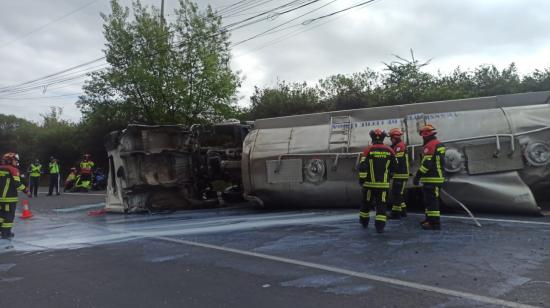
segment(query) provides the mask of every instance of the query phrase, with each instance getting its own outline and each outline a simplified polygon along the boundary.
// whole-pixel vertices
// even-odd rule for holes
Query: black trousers
[[[407,182],[407,180],[401,179],[394,179],[393,182],[391,191],[392,197],[392,212],[399,213],[406,210],[406,206],[404,198],[404,194]]]
[[[49,186],[48,195],[51,195],[53,191],[54,187],[55,189],[56,194],[59,194],[59,174],[50,174],[49,181]]]
[[[17,202],[12,202],[14,203],[0,203],[0,230],[2,235],[4,236],[8,236],[11,232],[15,215],[16,207]]]
[[[370,210],[374,209],[376,211],[375,222],[375,227],[378,229],[383,229],[385,226],[387,218],[386,214],[386,210],[388,194],[388,189],[370,188],[362,188],[363,198],[363,203],[360,209],[360,213],[359,213],[361,221],[368,223]]]
[[[29,193],[35,197],[37,197],[38,190],[40,179],[40,177],[32,177],[31,175],[30,179],[29,186]]]
[[[426,218],[428,222],[435,224],[440,224],[440,200],[439,202],[441,185],[439,184],[423,184],[422,190],[423,196],[423,203],[426,209]]]

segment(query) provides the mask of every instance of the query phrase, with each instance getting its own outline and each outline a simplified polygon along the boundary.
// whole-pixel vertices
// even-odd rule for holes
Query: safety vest
[[[95,165],[94,162],[90,161],[82,161],[80,164],[80,170],[81,174],[91,174],[92,170],[92,169],[94,166]]]
[[[30,175],[32,177],[40,177],[41,173],[41,168],[42,168],[41,164],[35,165],[36,164],[31,164],[30,166],[31,170]]]
[[[8,165],[0,165],[0,203],[15,203],[19,200],[17,195],[18,191],[22,191],[26,188],[21,182],[18,169],[12,166]]]
[[[49,163],[49,173],[52,174],[59,174],[59,165],[55,162],[51,163]]]
[[[393,151],[394,150],[397,163],[396,166],[395,172],[393,175],[393,179],[408,180],[410,172],[409,167],[409,162],[406,144],[402,141],[392,146]]]
[[[445,148],[443,144],[441,144],[439,140],[433,139],[424,145],[424,149],[421,164],[419,170],[419,178],[421,183],[438,184],[444,183],[445,179],[444,173],[445,153]]]
[[[67,176],[66,182],[67,181],[74,181],[76,178],[76,174],[72,172]]]
[[[394,151],[389,147],[383,144],[373,144],[365,149],[360,161],[359,170],[359,179],[363,186],[363,187],[370,188],[387,189],[389,188],[390,174],[391,171],[395,170],[395,160]]]

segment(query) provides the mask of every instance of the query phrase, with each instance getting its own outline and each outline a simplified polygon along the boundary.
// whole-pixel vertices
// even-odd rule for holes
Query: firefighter
[[[18,167],[19,165],[19,156],[15,153],[7,153],[2,156],[2,161],[0,165],[0,191],[3,195],[0,195],[0,230],[2,239],[10,239],[15,235],[11,232],[15,215],[16,206],[18,201],[18,191],[23,191],[27,193],[25,186],[21,181]]]
[[[50,156],[49,171],[49,190],[47,196],[51,196],[53,192],[53,191],[55,187],[56,195],[60,195],[59,190],[59,165],[57,159],[56,159],[52,156],[51,158]]]
[[[360,161],[359,172],[359,180],[362,186],[363,196],[363,204],[359,212],[360,222],[365,229],[369,224],[370,209],[376,209],[375,224],[375,228],[378,233],[383,233],[387,218],[386,213],[386,206],[389,188],[390,188],[390,173],[395,169],[395,160],[394,151],[388,146],[383,143],[386,133],[380,129],[375,129],[370,132],[370,136],[372,140],[372,145],[368,146],[364,151]]]
[[[66,179],[64,183],[64,192],[73,189],[74,186],[76,181],[77,181],[77,168],[73,167],[70,170],[70,172]]]
[[[42,172],[42,166],[40,163],[39,159],[35,159],[34,163],[30,164],[28,171],[30,180],[29,179],[29,183],[30,197],[35,196],[33,197],[37,197],[38,193],[38,189],[40,181],[40,177]]]
[[[439,200],[440,190],[445,180],[444,171],[445,147],[436,137],[436,130],[433,125],[427,124],[421,128],[420,133],[423,139],[423,153],[420,167],[415,176],[414,181],[415,186],[422,182],[423,203],[426,208],[426,219],[421,222],[421,227],[426,230],[440,230],[441,226],[440,221],[440,209]]]
[[[87,191],[91,189],[92,171],[93,167],[95,166],[94,162],[90,160],[91,155],[89,154],[84,154],[83,162],[82,160],[80,163],[80,178],[75,185],[75,187],[83,188]]]
[[[393,180],[391,194],[392,192],[392,202],[391,219],[399,219],[402,217],[406,217],[407,208],[404,197],[404,193],[409,176],[409,163],[406,144],[402,139],[403,132],[398,128],[394,128],[390,130],[389,135],[392,143],[391,148],[394,150],[396,159],[396,167],[395,172],[393,175]]]

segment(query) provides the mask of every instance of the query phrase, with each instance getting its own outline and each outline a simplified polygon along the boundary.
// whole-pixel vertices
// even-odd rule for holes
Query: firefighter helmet
[[[426,124],[420,129],[419,134],[423,137],[427,137],[435,135],[437,133],[436,129],[433,125],[429,124]]]
[[[71,170],[69,171],[76,172],[77,170],[77,168],[73,167],[69,169]]]
[[[84,157],[84,158],[88,159],[92,156],[91,155],[87,153],[83,155]]]
[[[387,135],[386,132],[378,128],[371,130],[369,134],[372,140],[375,141],[382,142]]]
[[[7,152],[9,153],[5,153],[2,157],[2,161],[3,160],[5,164],[11,164],[15,161],[18,162],[19,160],[19,156],[17,153],[11,152]]]
[[[400,138],[403,134],[404,133],[400,130],[402,129],[396,128],[392,128],[389,132],[389,136],[391,137]]]

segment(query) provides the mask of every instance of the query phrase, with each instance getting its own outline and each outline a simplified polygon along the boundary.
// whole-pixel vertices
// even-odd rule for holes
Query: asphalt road
[[[376,234],[372,228],[364,230],[358,225],[355,210],[264,211],[244,206],[224,209],[201,210],[151,215],[131,215],[111,214],[89,217],[88,212],[102,208],[103,198],[100,193],[86,194],[66,194],[29,200],[35,217],[26,221],[17,219],[13,247],[0,253],[0,307],[246,307],[461,307],[465,306],[494,307],[550,306],[550,217],[483,216],[481,229],[464,217],[443,217],[443,231],[423,231],[417,226],[422,215],[414,214],[402,221],[390,221],[385,234]]]

